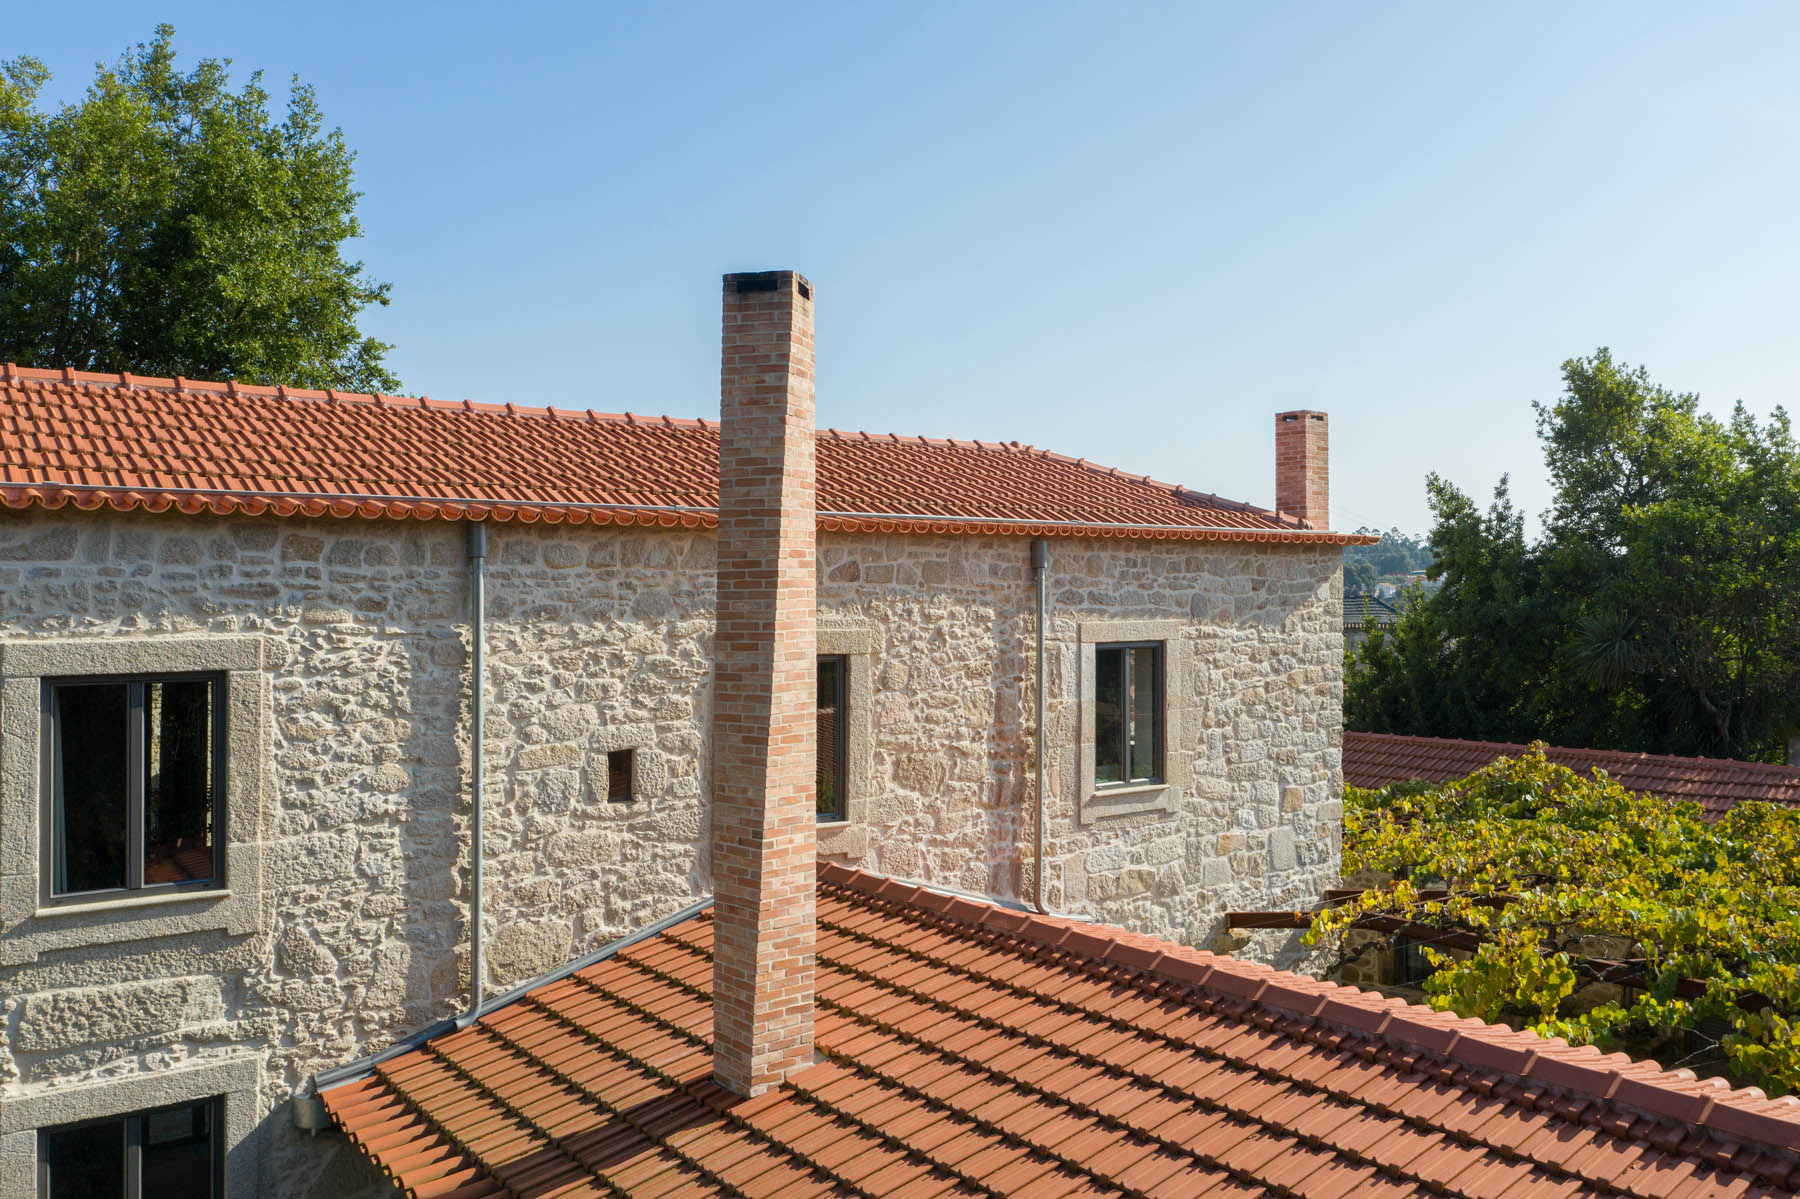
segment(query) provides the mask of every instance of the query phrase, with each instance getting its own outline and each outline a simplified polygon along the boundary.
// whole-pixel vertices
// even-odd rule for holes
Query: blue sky
[[[818,287],[819,421],[842,428],[1024,441],[1262,504],[1272,501],[1272,413],[1305,405],[1333,415],[1333,524],[1426,529],[1423,476],[1434,469],[1483,497],[1504,470],[1530,512],[1548,503],[1529,402],[1555,398],[1561,361],[1603,345],[1716,408],[1796,406],[1795,331],[1800,325],[1800,7],[1773,5],[699,5],[246,4],[28,6],[9,14],[0,54],[33,53],[57,72],[50,96],[71,99],[105,60],[170,20],[183,58],[226,56],[280,88],[298,73],[357,150],[365,236],[356,251],[394,296],[364,327],[396,344],[391,361],[410,393],[699,416],[717,413],[718,275],[731,270],[795,267]]]

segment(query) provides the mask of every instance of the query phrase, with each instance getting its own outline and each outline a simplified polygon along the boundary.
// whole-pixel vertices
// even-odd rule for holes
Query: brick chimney
[[[1300,518],[1316,529],[1329,529],[1328,415],[1321,411],[1301,410],[1278,413],[1276,417],[1276,509]]]
[[[757,1095],[813,1061],[815,915],[816,707],[814,359],[812,286],[794,271],[725,275],[721,375],[720,482],[713,722],[711,863],[715,896],[713,992],[715,1080],[737,1095]]]

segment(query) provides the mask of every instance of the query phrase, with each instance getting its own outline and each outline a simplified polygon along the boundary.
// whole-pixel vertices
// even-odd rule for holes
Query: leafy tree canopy
[[[1344,590],[1347,595],[1373,593],[1383,576],[1425,570],[1432,564],[1430,543],[1424,538],[1406,534],[1395,528],[1384,532],[1374,528],[1357,528],[1356,533],[1378,535],[1383,539],[1374,545],[1346,547],[1343,552]]]
[[[233,92],[226,61],[204,59],[186,74],[176,70],[172,27],[162,25],[151,41],[101,69],[81,100],[46,113],[36,103],[50,72],[30,56],[0,63],[0,356],[26,365],[225,379],[309,387],[393,391],[400,385],[382,362],[388,345],[358,332],[355,318],[367,305],[387,303],[388,289],[342,255],[345,242],[358,236],[350,153],[339,130],[326,131],[311,88],[294,81],[284,119],[274,121],[258,74]]]
[[[1667,1065],[1719,1065],[1772,1093],[1800,1089],[1800,809],[1742,802],[1715,824],[1704,821],[1697,806],[1627,792],[1602,775],[1585,778],[1544,760],[1541,743],[1517,760],[1501,760],[1464,780],[1434,788],[1405,784],[1376,791],[1346,791],[1344,872],[1374,871],[1393,878],[1316,917],[1310,938],[1332,944],[1345,961],[1389,943],[1400,930],[1423,945],[1434,970],[1425,987],[1431,1006],[1601,1046],[1657,1056]]]
[[[1345,720],[1354,729],[1729,757],[1781,760],[1788,734],[1800,726],[1800,459],[1785,412],[1761,424],[1739,406],[1728,421],[1700,412],[1696,395],[1672,392],[1602,351],[1563,364],[1565,392],[1554,404],[1537,406],[1539,431],[1556,496],[1541,537],[1530,541],[1503,479],[1485,511],[1445,479],[1430,476],[1432,577],[1443,580],[1439,591],[1409,608],[1391,635],[1369,638],[1348,665]]]

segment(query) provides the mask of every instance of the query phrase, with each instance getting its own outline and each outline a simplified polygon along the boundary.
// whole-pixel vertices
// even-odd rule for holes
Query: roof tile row
[[[328,1108],[356,1142],[411,1194],[1058,1195],[1442,1195],[1516,1199],[1566,1195],[1753,1196],[1788,1194],[1800,1183],[1800,1107],[1627,1060],[1127,933],[1022,913],[828,865],[820,871],[816,1064],[756,1100],[736,1100],[711,1082],[711,913],[675,925],[324,1094]]]
[[[706,527],[716,523],[718,434],[715,422],[249,386],[22,369],[0,368],[0,505],[252,514],[506,520]],[[1371,539],[1311,529],[1294,518],[1021,445],[827,432],[818,435],[819,525],[825,530],[1353,543]]]
[[[1740,761],[1548,746],[1546,759],[1585,774],[1599,768],[1625,789],[1698,803],[1714,819],[1742,800],[1758,800],[1792,806],[1800,804],[1800,767]],[[1346,731],[1343,743],[1343,770],[1348,785],[1370,788],[1411,781],[1436,783],[1462,778],[1502,757],[1516,757],[1528,750],[1526,745]]]

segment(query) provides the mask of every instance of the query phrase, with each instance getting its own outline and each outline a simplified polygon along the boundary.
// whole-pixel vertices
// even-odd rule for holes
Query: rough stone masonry
[[[1048,580],[1045,861],[1034,860],[1036,621],[1028,539],[1012,536],[836,533],[786,540],[803,501],[790,492],[770,499],[787,593],[816,598],[816,633],[793,611],[748,656],[771,655],[761,781],[739,788],[741,763],[714,732],[722,680],[741,679],[730,602],[720,611],[721,541],[707,530],[494,524],[488,575],[486,966],[493,989],[519,984],[712,892],[711,801],[761,804],[760,882],[806,876],[813,853],[886,874],[1013,901],[1032,894],[1040,870],[1050,908],[1197,945],[1219,944],[1228,909],[1309,907],[1336,878],[1341,820],[1341,604],[1338,548],[1316,544],[1051,538]],[[469,721],[467,593],[462,530],[455,522],[0,510],[0,1198],[34,1193],[36,1128],[223,1094],[233,1192],[268,1196],[380,1193],[364,1159],[333,1136],[298,1133],[286,1103],[318,1071],[356,1060],[458,1012],[467,993]],[[168,670],[217,672],[227,683],[227,889],[39,910],[41,694],[46,678]],[[1155,642],[1166,652],[1167,780],[1152,787],[1095,788],[1092,758],[1096,645]],[[795,821],[810,723],[793,724],[796,686],[811,683],[814,649],[847,662],[845,821]],[[752,992],[745,1029],[746,1090],[797,1054],[804,1032]],[[794,352],[805,342],[810,409],[810,329],[796,318],[803,279],[775,276]],[[1323,430],[1307,423],[1283,461],[1323,466]],[[1300,947],[1271,933],[1245,952],[1291,965]],[[797,979],[810,957],[776,930],[783,965]],[[629,797],[616,794],[613,754],[630,750]]]
[[[466,935],[466,602],[461,531],[451,524],[43,513],[0,515],[0,646],[251,637],[260,643],[266,737],[259,760],[233,766],[262,776],[261,883],[250,928],[206,925],[203,898],[182,927],[138,927],[139,916],[67,915],[0,929],[0,951],[47,926],[67,943],[0,966],[0,1110],[47,1090],[229,1060],[253,1060],[267,1194],[311,1194],[363,1180],[360,1160],[293,1132],[283,1101],[315,1071],[356,1059],[459,1009]],[[1185,545],[1067,539],[1052,544],[1049,729],[1054,753],[1045,872],[1051,906],[1190,943],[1211,944],[1228,909],[1307,906],[1335,879],[1340,819],[1341,624],[1337,549],[1300,546]],[[489,938],[492,985],[508,987],[705,895],[715,551],[711,533],[500,525],[493,530],[489,579]],[[852,760],[851,822],[819,829],[820,853],[882,872],[1010,898],[1029,894],[1033,637],[1028,545],[1023,538],[822,535],[817,566],[820,642],[852,650],[853,708],[868,718],[861,761]],[[1080,626],[1122,620],[1173,624],[1170,652],[1186,664],[1178,743],[1190,777],[1168,809],[1080,817]],[[634,802],[607,801],[606,753],[635,748]],[[36,751],[0,736],[0,761]]]

